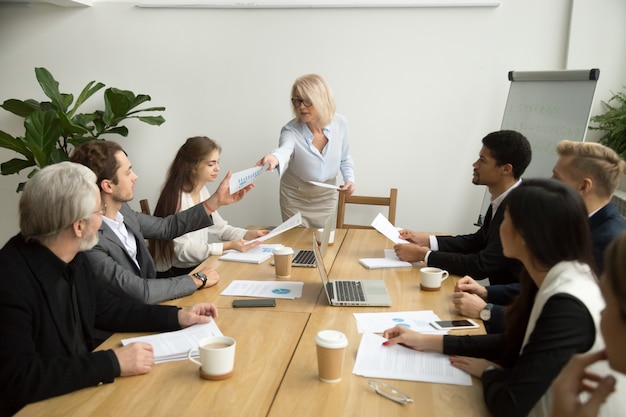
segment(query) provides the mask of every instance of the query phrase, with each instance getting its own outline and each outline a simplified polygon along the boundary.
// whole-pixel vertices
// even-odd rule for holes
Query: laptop
[[[318,270],[330,305],[337,306],[391,306],[391,299],[389,295],[384,280],[329,280],[321,251],[317,244],[317,240],[314,233],[313,238],[313,248],[315,255]]]
[[[294,249],[294,252],[292,262],[292,266],[297,267],[316,267],[317,265],[315,255],[313,249]],[[328,246],[334,218],[332,215],[326,220],[321,238],[321,243],[320,250],[323,257],[325,254]]]

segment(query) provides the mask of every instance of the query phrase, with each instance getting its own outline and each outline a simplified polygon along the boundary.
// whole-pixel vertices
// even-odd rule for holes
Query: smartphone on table
[[[271,298],[258,298],[254,299],[243,299],[233,300],[232,306],[235,308],[258,307],[275,307],[276,305],[275,299]]]
[[[430,323],[433,327],[439,330],[450,330],[461,329],[478,328],[479,326],[477,323],[470,319],[460,319],[456,320],[448,320],[434,321]]]

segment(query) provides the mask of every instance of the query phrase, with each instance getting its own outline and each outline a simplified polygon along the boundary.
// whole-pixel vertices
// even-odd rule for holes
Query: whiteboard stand
[[[523,134],[530,141],[532,152],[532,160],[522,178],[551,177],[553,167],[557,159],[556,146],[561,140],[584,141],[596,86],[601,70],[594,68],[586,70],[528,71],[509,71],[508,78],[511,83],[501,127],[502,130],[514,130]],[[486,189],[476,226],[482,226],[484,217],[490,203],[490,195]]]

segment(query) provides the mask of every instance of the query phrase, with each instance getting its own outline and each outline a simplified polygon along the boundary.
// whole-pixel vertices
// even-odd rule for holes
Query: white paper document
[[[296,214],[286,221],[272,230],[266,235],[245,242],[246,245],[257,241],[264,241],[268,239],[276,236],[284,232],[302,224],[302,220],[301,213],[297,212]]]
[[[420,352],[400,345],[386,346],[381,345],[387,339],[371,333],[364,333],[361,340],[353,370],[353,374],[371,378],[393,379],[462,385],[472,385],[471,375],[454,367],[450,363],[449,356],[431,352]]]
[[[399,325],[418,332],[434,334],[447,334],[447,331],[438,330],[430,325],[431,322],[441,320],[432,310],[423,310],[421,311],[386,312],[378,313],[353,313],[359,333],[382,333],[386,330]]]
[[[397,257],[393,249],[384,249],[384,258],[362,258],[358,261],[365,267],[369,269],[392,268],[408,268],[412,267],[412,263],[408,262],[402,261]]]
[[[232,194],[251,184],[268,168],[268,164],[260,167],[255,167],[240,171],[232,174],[229,183],[230,193]]]
[[[229,286],[222,291],[221,295],[228,296],[243,296],[267,298],[293,299],[302,297],[303,282],[281,281],[262,281],[240,280],[233,280]]]
[[[320,187],[334,189],[339,190],[340,188],[340,186],[314,181],[307,181],[312,184]]]
[[[188,351],[192,348],[197,347],[200,340],[206,337],[215,336],[223,336],[215,321],[211,319],[211,322],[203,324],[197,324],[181,330],[134,338],[122,339],[121,341],[124,346],[134,342],[143,342],[152,345],[155,357],[155,363],[161,363],[171,361],[187,359]]]
[[[403,243],[409,243],[409,242],[399,237],[399,232],[397,228],[391,224],[387,218],[380,212],[372,222],[371,225],[373,227],[389,239],[396,244]]]
[[[234,250],[228,250],[220,257],[217,259],[224,261],[228,261],[248,263],[259,264],[269,259],[272,255],[275,248],[284,246],[280,244],[262,244],[245,252],[241,252]]]

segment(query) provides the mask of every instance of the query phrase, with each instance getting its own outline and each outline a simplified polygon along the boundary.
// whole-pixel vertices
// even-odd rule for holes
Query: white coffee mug
[[[222,336],[214,336],[201,339],[197,347],[193,348],[188,351],[188,359],[200,366],[200,376],[205,379],[214,380],[225,379],[233,375],[234,369],[234,364],[236,343],[233,338]],[[200,361],[192,357],[199,355]]]
[[[436,291],[440,289],[442,281],[444,281],[449,275],[448,271],[443,270],[439,268],[431,267],[425,267],[420,269],[420,274],[421,278],[420,289],[427,291]]]

